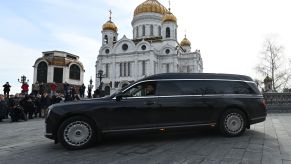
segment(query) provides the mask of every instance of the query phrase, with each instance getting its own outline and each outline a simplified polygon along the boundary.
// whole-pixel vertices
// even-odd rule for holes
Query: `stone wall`
[[[265,93],[263,94],[267,104],[267,110],[270,112],[291,112],[291,93]]]

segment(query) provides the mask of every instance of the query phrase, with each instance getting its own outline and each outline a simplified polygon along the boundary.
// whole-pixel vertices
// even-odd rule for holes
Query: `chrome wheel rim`
[[[87,123],[83,121],[76,121],[67,125],[64,130],[64,138],[65,142],[69,144],[69,145],[76,146],[81,146],[87,143],[90,139],[92,135],[92,131],[91,126]]]
[[[225,119],[225,123],[224,121],[225,128],[227,131],[228,132],[232,134],[236,134],[240,132],[241,132],[241,129],[242,131],[244,125],[244,121],[241,115],[237,113],[230,113],[230,115],[229,113]]]

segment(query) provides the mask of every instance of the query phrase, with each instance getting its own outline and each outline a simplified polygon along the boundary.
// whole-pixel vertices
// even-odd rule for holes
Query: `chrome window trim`
[[[146,99],[153,98],[157,98],[160,96],[142,96],[138,97],[124,97],[125,101],[127,99]]]
[[[259,98],[263,98],[263,96],[261,95],[256,95],[240,94],[219,94],[215,95],[216,94],[212,95],[178,95],[162,96],[148,96],[132,97],[124,97],[124,100],[133,99],[141,99],[158,98],[170,98],[187,97],[208,97],[225,98],[255,98],[255,99]],[[115,97],[112,99],[116,99]]]
[[[144,80],[139,82],[154,81],[183,81],[181,80],[188,81],[206,81],[204,80],[213,81],[224,81],[239,82],[254,83],[255,83],[254,81],[240,80],[224,79],[155,79],[151,80]]]
[[[210,95],[178,95],[162,96],[155,96],[159,98],[159,97],[164,98],[179,97],[214,97],[223,98],[227,97],[234,98],[263,98],[263,96],[262,95],[258,95],[244,94],[214,94]]]

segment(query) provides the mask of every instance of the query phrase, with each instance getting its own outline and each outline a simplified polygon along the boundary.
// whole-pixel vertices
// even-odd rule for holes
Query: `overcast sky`
[[[85,80],[84,82],[87,86],[91,76],[94,78],[95,74],[95,64],[101,43],[101,30],[102,26],[108,19],[108,10],[113,10],[112,20],[118,27],[119,39],[124,35],[132,39],[132,31],[131,22],[135,7],[145,0],[24,0],[9,0],[0,2],[0,84],[4,84],[8,80],[11,84],[13,93],[20,92],[20,84],[16,81],[22,75],[26,75],[32,84],[33,72],[33,66],[36,59],[42,56],[43,51],[57,50],[70,52],[79,56],[85,67]],[[259,62],[259,58],[265,38],[270,37],[275,38],[280,45],[284,46],[284,53],[286,60],[291,57],[291,27],[290,18],[291,12],[290,8],[291,4],[291,0],[187,0],[171,0],[171,11],[177,17],[178,23],[178,40],[182,40],[186,31],[187,36],[192,44],[192,50],[200,49],[203,60],[204,68],[204,72],[228,73],[243,74],[248,75],[254,78],[259,77],[254,68]],[[168,0],[158,0],[166,7],[168,7]]]

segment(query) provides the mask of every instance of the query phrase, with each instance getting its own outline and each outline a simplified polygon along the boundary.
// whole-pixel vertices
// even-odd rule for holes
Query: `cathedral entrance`
[[[53,81],[56,83],[63,83],[63,68],[54,68],[54,74]]]

